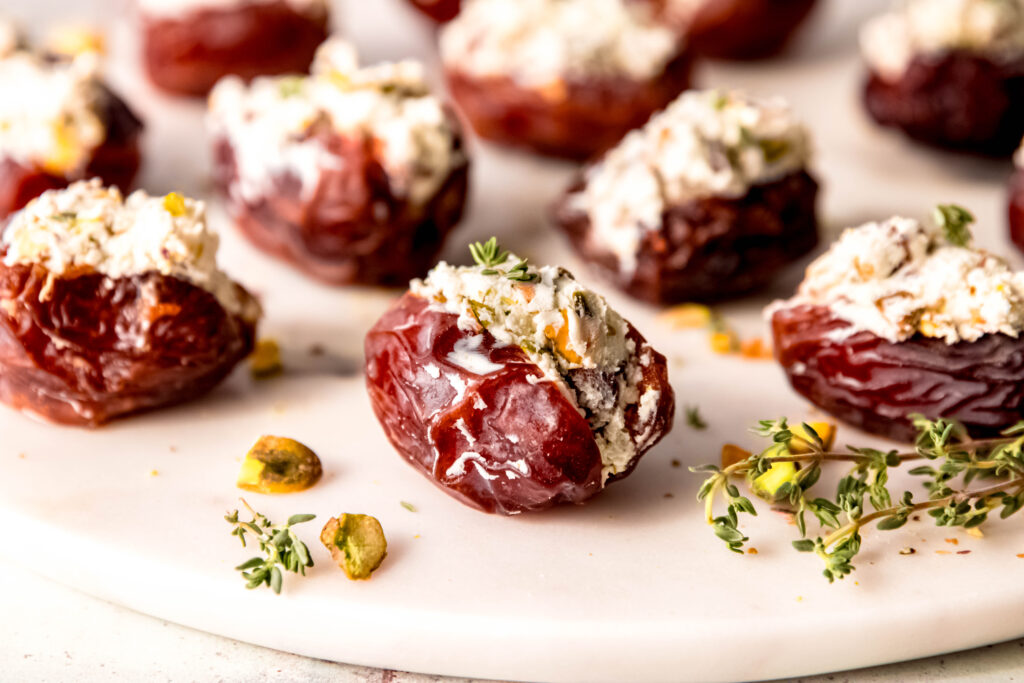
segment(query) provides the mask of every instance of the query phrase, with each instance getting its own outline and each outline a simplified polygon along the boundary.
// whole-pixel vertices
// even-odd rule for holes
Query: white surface
[[[455,679],[369,668],[317,660],[263,648],[190,629],[107,603],[50,581],[0,560],[0,584],[18,589],[0,592],[0,659],[4,664],[4,678],[21,683],[41,683],[74,680],[78,683],[134,683],[143,680],[178,683],[189,681],[212,681],[260,683],[468,683],[468,679]],[[956,654],[848,672],[798,679],[798,683],[928,683],[936,681],[971,683],[1024,680],[1024,639]]]
[[[695,433],[680,419],[676,429],[630,476],[586,506],[511,519],[482,515],[446,497],[393,453],[371,415],[359,373],[362,336],[394,293],[323,288],[254,252],[222,222],[227,269],[264,296],[268,317],[263,331],[283,342],[289,373],[256,385],[241,371],[205,401],[88,432],[37,424],[0,409],[0,511],[6,523],[0,553],[81,590],[171,621],[300,654],[391,668],[483,677],[558,680],[720,680],[792,675],[900,660],[1024,635],[1021,519],[992,525],[983,541],[914,523],[898,532],[869,532],[855,577],[832,587],[820,578],[818,560],[790,550],[792,531],[778,515],[764,514],[747,528],[759,555],[734,556],[708,531],[692,498],[699,480],[669,461],[713,462],[723,441],[754,444],[744,430],[759,416],[808,414],[774,365],[713,356],[701,332],[673,332],[654,323],[654,311],[613,294],[609,298],[669,358],[680,407],[698,403],[712,428]],[[820,151],[817,167],[825,188],[822,214],[829,238],[841,227],[897,212],[924,216],[937,201],[962,203],[980,216],[979,243],[1010,254],[1003,219],[1003,186],[1011,164],[969,161],[919,150],[870,127],[859,110],[855,25],[879,3],[831,2],[797,55],[772,65],[707,68],[700,81],[786,95],[809,123]],[[303,439],[323,457],[326,477],[316,488],[298,495],[248,498],[274,519],[305,511],[325,518],[344,511],[377,515],[388,534],[390,555],[371,582],[349,583],[315,541],[319,523],[303,528],[317,563],[305,580],[288,578],[283,596],[247,591],[231,568],[252,554],[236,544],[220,516],[238,503],[233,483],[242,453],[263,432]],[[472,213],[444,255],[464,261],[464,243],[497,233],[508,248],[543,262],[562,262],[587,281],[586,271],[542,222],[543,208],[561,189],[570,167],[477,147]],[[115,79],[148,119],[149,160],[142,181],[149,191],[203,192],[206,151],[198,130],[202,107],[153,97],[126,61]],[[428,28],[388,3],[350,3],[345,24],[371,60],[428,53]],[[720,310],[746,332],[761,331],[760,306],[792,291],[800,270],[794,267],[771,292]],[[314,359],[306,351],[314,341],[328,347],[329,355]],[[920,549],[913,557],[897,554],[907,544]],[[973,551],[967,555],[936,555],[948,549]],[[400,507],[403,499],[418,506],[415,514]],[[742,657],[726,644],[742,640]],[[847,429],[841,443],[860,438]],[[942,541],[957,535],[957,549]]]

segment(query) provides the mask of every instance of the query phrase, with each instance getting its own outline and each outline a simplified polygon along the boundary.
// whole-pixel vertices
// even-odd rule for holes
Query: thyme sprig
[[[251,532],[265,557],[256,556],[235,567],[246,581],[246,588],[251,589],[264,585],[270,586],[277,595],[281,592],[283,578],[282,569],[305,576],[305,569],[314,565],[306,545],[300,540],[291,527],[298,524],[310,521],[316,517],[312,514],[298,514],[290,516],[285,524],[274,524],[264,515],[254,511],[244,499],[240,499],[253,518],[249,521],[239,521],[239,511],[235,510],[225,516],[225,520],[234,526],[230,534],[238,537],[243,546],[247,545],[246,534]]]
[[[740,553],[747,538],[738,528],[739,514],[757,514],[752,502],[741,494],[731,477],[744,476],[751,483],[778,463],[798,463],[802,466],[774,492],[775,500],[790,506],[801,538],[792,543],[797,551],[815,553],[825,562],[824,576],[831,582],[849,575],[854,569],[853,561],[862,546],[861,530],[872,522],[881,531],[901,528],[915,512],[927,511],[937,526],[972,528],[984,523],[996,509],[1003,520],[1024,508],[1024,421],[1003,432],[1001,437],[977,440],[970,438],[962,426],[952,420],[929,420],[919,416],[911,416],[918,433],[914,450],[903,452],[848,446],[845,452],[827,451],[821,437],[806,422],[802,426],[800,449],[791,448],[795,436],[786,419],[760,421],[754,432],[772,441],[765,450],[723,468],[714,464],[690,469],[708,475],[696,497],[704,503],[707,522],[732,551]],[[895,499],[888,487],[890,469],[916,459],[930,462],[910,470],[909,474],[926,477],[927,500],[917,501],[909,490]],[[823,464],[848,463],[852,468],[839,481],[834,498],[812,496],[811,490],[819,480]],[[826,535],[809,538],[806,523],[807,512],[816,519]],[[979,476],[1000,481],[981,488],[969,488]],[[715,516],[715,502],[720,498],[726,503],[725,514]],[[953,488],[954,480],[962,481],[962,488]]]
[[[486,243],[475,242],[470,244],[469,249],[472,257],[477,264],[485,268],[480,272],[485,275],[496,275],[503,274],[511,280],[519,282],[530,283],[539,279],[538,274],[529,272],[528,259],[522,259],[506,271],[499,271],[496,267],[507,262],[510,252],[501,249],[495,237],[491,237]]]
[[[947,241],[956,246],[967,246],[973,238],[969,227],[975,220],[974,215],[966,209],[957,205],[950,204],[948,205],[938,205],[934,211],[934,219],[936,223],[943,231]]]

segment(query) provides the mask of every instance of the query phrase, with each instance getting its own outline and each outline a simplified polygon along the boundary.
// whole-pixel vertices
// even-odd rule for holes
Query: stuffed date
[[[1004,260],[969,246],[968,213],[948,205],[936,214],[943,229],[908,218],[894,218],[849,229],[829,251],[810,265],[795,297],[769,308],[777,357],[795,390],[820,408],[861,429],[901,441],[912,441],[916,433],[909,415],[960,420],[973,434],[994,434],[1024,418],[1024,274],[1012,270]]]
[[[861,34],[861,48],[870,71],[864,87],[864,102],[870,116],[881,125],[900,129],[909,137],[934,146],[992,156],[1010,156],[1024,134],[1024,3],[1013,0],[994,2],[990,0],[907,0],[900,9],[880,16],[867,23]]]
[[[817,243],[816,199],[818,185],[805,168],[810,156],[809,135],[783,101],[753,98],[738,92],[690,91],[602,156],[587,166],[554,208],[554,220],[568,236],[574,249],[610,281],[634,297],[657,303],[720,298],[738,295],[765,284],[784,266],[809,252]]]
[[[137,192],[124,199],[116,188],[105,188],[95,180],[74,183],[68,189],[46,192],[13,216],[0,237],[0,400],[18,410],[58,423],[93,427],[128,414],[189,400],[212,389],[252,348],[259,307],[253,298],[216,267],[217,237],[206,229],[203,204],[173,193],[161,198]]]
[[[310,77],[258,78],[248,86],[233,78],[220,82],[211,95],[210,107],[215,149],[215,176],[236,225],[256,246],[329,284],[399,285],[425,273],[434,263],[447,235],[461,219],[467,193],[468,165],[458,124],[444,103],[427,91],[421,64],[409,61],[358,68],[354,51],[349,44],[333,39],[322,46]]]
[[[441,29],[441,53],[450,90],[462,113],[482,137],[504,144],[524,147],[543,154],[580,159],[608,148],[689,86],[691,58],[674,31],[655,22],[645,8],[620,0],[474,0],[466,4],[456,19]]]
[[[98,177],[108,184],[129,189],[140,164],[139,141],[142,124],[119,97],[109,90],[99,75],[99,53],[89,51],[74,55],[61,56],[33,52],[21,46],[13,25],[0,23],[0,221],[46,190],[61,188],[76,180]]]
[[[496,249],[493,241],[475,253],[483,257],[475,267],[454,267],[442,262],[387,311],[366,337],[367,383],[372,407],[392,444],[402,457],[451,495],[469,505],[488,512],[512,514],[543,509],[559,503],[583,503],[609,483],[629,475],[641,457],[671,428],[675,398],[668,382],[666,362],[631,325],[559,267],[536,268]]]
[[[199,96],[206,95],[218,80],[228,75],[234,75],[247,79],[269,74],[305,73],[311,64],[315,51],[328,36],[328,9],[325,0],[138,0],[141,22],[142,62],[149,79],[159,88],[173,94]]]

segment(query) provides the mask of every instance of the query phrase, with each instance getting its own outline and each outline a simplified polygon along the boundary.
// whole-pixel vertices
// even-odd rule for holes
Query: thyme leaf
[[[313,566],[313,561],[305,544],[300,540],[291,527],[315,519],[314,514],[298,514],[290,516],[285,524],[274,524],[265,516],[254,511],[244,499],[239,499],[251,515],[250,521],[240,521],[238,509],[225,515],[225,520],[233,526],[231,535],[238,537],[243,546],[247,546],[246,535],[251,533],[265,557],[255,556],[235,567],[241,574],[246,583],[246,588],[251,589],[267,584],[278,595],[281,591],[283,580],[282,568],[287,571],[305,575],[305,568]]]
[[[934,219],[937,225],[942,228],[947,241],[956,246],[965,246],[970,243],[972,236],[969,226],[975,221],[975,217],[966,209],[958,205],[951,204],[947,205],[938,205],[934,212]]]
[[[486,243],[474,242],[469,245],[470,253],[476,264],[484,267],[480,274],[487,275],[496,275],[503,274],[509,279],[517,282],[530,283],[539,280],[539,274],[528,271],[530,267],[527,259],[522,259],[506,271],[500,271],[495,268],[507,262],[510,254],[499,246],[496,237],[491,237]]]
[[[685,410],[685,414],[687,425],[694,429],[699,431],[707,429],[708,426],[700,414],[698,406],[687,406]]]

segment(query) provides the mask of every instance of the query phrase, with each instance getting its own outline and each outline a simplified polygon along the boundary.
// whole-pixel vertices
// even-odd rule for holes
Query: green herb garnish
[[[490,238],[486,243],[475,242],[470,244],[469,249],[474,261],[479,265],[489,268],[502,264],[508,259],[508,252],[500,249],[495,236]]]
[[[504,264],[508,259],[509,253],[500,248],[495,237],[491,237],[486,243],[475,242],[470,244],[469,249],[474,261],[485,268],[480,272],[485,275],[498,275],[503,273],[494,267]],[[523,259],[502,274],[511,280],[519,282],[534,282],[540,278],[536,273],[530,273],[527,259]]]
[[[251,589],[264,585],[270,586],[275,593],[280,593],[283,579],[281,568],[294,573],[305,575],[305,569],[314,565],[306,545],[297,536],[291,527],[298,524],[310,521],[316,517],[312,514],[299,514],[291,516],[285,525],[275,525],[265,516],[254,511],[244,499],[239,499],[252,516],[251,521],[240,521],[238,509],[224,516],[225,520],[234,526],[230,535],[238,536],[243,546],[246,546],[246,533],[252,533],[265,557],[256,556],[236,567],[246,581],[246,588]]]
[[[956,246],[967,246],[973,237],[968,226],[975,221],[974,215],[961,206],[950,204],[948,205],[938,205],[934,212],[934,219],[937,225],[942,228],[947,241]]]
[[[417,512],[416,507],[412,504],[408,502],[404,501],[400,501],[401,506],[407,510],[411,512]]]
[[[984,523],[992,512],[1004,519],[1024,508],[1024,421],[1003,432],[1000,438],[972,440],[961,425],[951,420],[929,420],[915,414],[912,418],[918,433],[914,451],[900,452],[848,446],[846,452],[829,452],[812,428],[804,423],[804,452],[794,453],[789,444],[795,437],[786,420],[761,420],[755,432],[771,441],[771,445],[762,452],[723,468],[712,464],[690,469],[694,472],[708,473],[697,498],[705,503],[707,522],[732,551],[740,553],[747,538],[738,528],[739,513],[757,514],[752,502],[741,494],[730,477],[745,476],[749,483],[770,469],[774,463],[799,463],[802,467],[776,490],[775,498],[791,506],[801,538],[792,543],[796,551],[816,553],[825,563],[824,576],[831,582],[850,574],[862,543],[861,528],[875,522],[879,530],[899,529],[915,511],[928,511],[937,526],[971,528]],[[926,477],[927,500],[915,501],[913,493],[905,490],[896,502],[887,486],[890,469],[912,460],[926,460],[932,463],[909,470],[909,474]],[[809,492],[818,481],[825,463],[852,463],[852,469],[840,480],[834,498],[815,497]],[[809,511],[828,534],[813,538],[808,537],[805,516]],[[714,515],[714,503],[720,495],[726,503],[725,515]],[[983,487],[969,486],[978,477],[1001,480]],[[963,488],[953,489],[951,483],[961,477]]]
[[[688,407],[685,410],[685,414],[687,425],[696,430],[705,430],[708,425],[703,419],[699,412],[699,406]]]

